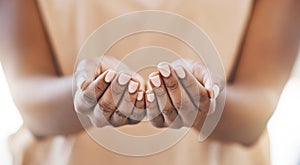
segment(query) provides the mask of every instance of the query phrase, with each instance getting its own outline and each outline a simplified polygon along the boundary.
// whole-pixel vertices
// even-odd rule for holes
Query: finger
[[[89,115],[88,116],[92,124],[96,127],[100,128],[105,126],[109,124],[108,120],[105,118],[103,110],[100,107],[98,103],[94,108],[93,113],[92,113]]]
[[[158,127],[163,127],[164,125],[164,119],[158,107],[156,99],[151,87],[149,84],[148,82],[147,88],[148,90],[146,92],[146,102],[147,116],[148,120],[152,123],[153,126]]]
[[[184,125],[189,126],[192,124],[197,112],[195,107],[193,103],[178,80],[175,73],[173,69],[169,64],[165,63],[160,63],[158,66],[159,71],[163,78],[163,81],[171,99],[173,106],[175,107],[179,114]]]
[[[109,85],[116,75],[116,72],[112,70],[108,70],[106,71],[96,78],[91,84],[91,85],[94,89],[95,91],[95,95],[98,101],[99,99],[104,93]]]
[[[114,77],[116,73],[113,71],[107,71],[98,76],[96,80],[92,81],[84,90],[78,89],[75,98],[76,98],[75,103],[75,110],[78,112],[86,114],[87,113],[91,111],[93,107],[97,104],[97,101],[99,98],[104,92],[108,86],[108,80]]]
[[[110,122],[113,126],[119,126],[124,125],[128,123],[128,118],[131,114],[134,107],[135,102],[137,97],[137,90],[139,87],[139,82],[138,82],[131,80],[130,81],[127,88],[127,89],[124,93],[119,105],[118,104],[117,110],[115,110],[111,117]]]
[[[99,95],[101,91],[99,90],[103,90],[107,87],[106,83],[102,84],[102,81],[104,81],[104,77],[105,77],[107,73],[103,73],[103,74],[99,76],[96,80],[91,82],[85,87],[84,88],[86,89],[77,89],[75,96],[74,107],[75,105],[75,110],[80,113],[86,114],[90,112],[97,103],[97,102],[98,96],[97,98],[96,92],[96,90],[98,95]]]
[[[209,72],[208,71],[207,67],[199,62],[197,62],[193,64],[192,68],[192,72],[195,77],[202,85],[203,86],[207,89],[208,95],[211,99],[212,98],[214,97],[214,93],[212,85],[212,83]]]
[[[90,82],[92,82],[94,78],[95,72],[97,70],[97,66],[96,62],[90,59],[85,59],[81,61],[80,61],[77,66],[74,78],[75,78],[76,86],[79,90],[80,89],[84,90]],[[89,83],[84,83],[87,82]],[[101,73],[101,70],[100,71]]]
[[[201,83],[187,70],[183,67],[181,66],[177,66],[179,67],[174,68],[176,74],[181,84],[186,91],[196,108],[202,112],[205,113],[207,112],[210,104],[210,101],[207,90],[203,87]]]
[[[158,106],[158,107],[164,118],[165,126],[172,126],[172,128],[179,128],[181,125],[180,117],[178,115],[177,111],[173,106],[166,89],[162,82],[162,80],[158,72],[153,72],[153,73],[149,75],[149,77],[153,90],[154,94],[155,94]],[[177,122],[174,122],[176,118],[179,118],[175,121]]]
[[[113,79],[110,85],[99,100],[98,102],[99,106],[99,107],[103,113],[106,120],[109,121],[110,121],[111,116],[115,110],[119,103],[130,79],[130,75],[124,73],[120,73],[122,74],[117,75],[117,77]]]
[[[140,122],[145,117],[146,113],[145,106],[145,102],[144,91],[139,91],[137,95],[137,99],[134,107],[132,113],[128,119],[128,123],[131,124],[136,124]]]

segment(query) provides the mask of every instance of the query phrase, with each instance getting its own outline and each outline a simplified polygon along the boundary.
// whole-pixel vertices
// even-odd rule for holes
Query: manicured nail
[[[144,93],[142,92],[138,92],[137,99],[139,101],[141,101],[143,98]]]
[[[128,74],[122,73],[121,73],[118,79],[118,81],[120,85],[124,85],[128,83],[131,78]]]
[[[169,66],[165,63],[161,63],[163,64],[160,64],[157,66],[159,70],[162,75],[162,76],[167,77],[169,77],[171,73]]]
[[[135,82],[131,80],[129,83],[128,88],[129,93],[135,93],[138,88],[138,84],[140,83],[136,82]]]
[[[214,85],[213,88],[214,98],[216,99],[218,97],[220,90],[218,86],[219,85]]]
[[[112,70],[109,70],[105,77],[105,81],[106,83],[110,83],[114,78],[116,74],[116,72]]]
[[[155,87],[159,87],[161,85],[161,81],[159,75],[155,75],[157,76],[149,77],[152,83]]]
[[[147,93],[147,99],[149,102],[153,102],[154,100],[154,93],[150,92],[152,93]]]
[[[174,69],[179,78],[184,79],[185,77],[185,72],[183,68],[184,67],[179,66],[181,67],[177,67]]]

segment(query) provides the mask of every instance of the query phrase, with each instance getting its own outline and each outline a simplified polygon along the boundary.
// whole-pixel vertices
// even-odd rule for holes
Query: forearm
[[[226,100],[225,107],[220,120],[216,128],[211,136],[216,139],[224,142],[237,142],[246,145],[250,145],[255,143],[265,129],[268,121],[275,109],[279,98],[279,94],[265,88],[263,89],[257,89],[257,87],[253,87],[249,86],[245,89],[245,85],[229,85],[227,88]]]
[[[48,136],[60,134],[67,134],[76,132],[81,130],[82,128],[74,110],[73,106],[72,91],[72,77],[67,77],[59,78],[54,76],[52,77],[28,78],[17,81],[17,83],[10,83],[11,90],[14,100],[22,115],[24,120],[25,125],[37,136]]]
[[[281,93],[284,86],[289,77],[293,65],[298,52],[300,32],[299,15],[300,8],[299,1],[295,0],[285,1],[273,1],[265,0],[256,2],[241,54],[241,56],[230,84],[227,86],[226,103],[222,118],[213,134],[215,138],[225,141],[237,141],[246,144],[252,144],[258,139],[275,109]]]

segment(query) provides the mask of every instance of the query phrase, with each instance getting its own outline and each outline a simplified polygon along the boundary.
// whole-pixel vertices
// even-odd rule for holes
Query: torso
[[[210,37],[218,50],[225,69],[226,76],[229,77],[235,62],[251,13],[252,1],[248,0],[216,1],[218,0],[206,1],[202,0],[188,1],[179,0],[169,1],[156,0],[118,1],[114,0],[110,1],[102,1],[98,0],[86,1],[79,1],[67,0],[63,1],[51,0],[39,0],[38,2],[52,45],[54,49],[56,58],[63,75],[68,75],[72,74],[76,59],[77,54],[80,48],[89,35],[96,30],[99,26],[113,18],[132,11],[147,10],[160,10],[172,12],[182,15],[195,23],[203,29]],[[224,144],[219,142],[215,142],[209,139],[202,143],[197,142],[198,134],[191,130],[184,139],[171,148],[161,153],[142,158],[123,156],[109,151],[96,144],[86,133],[77,134],[74,147],[71,154],[70,164],[99,164],[99,162],[106,164],[204,164],[242,164],[266,164],[268,161],[268,143],[267,134],[265,133],[256,145],[250,148],[245,148],[236,144]],[[121,59],[125,55],[131,51],[144,46],[154,45],[168,48],[182,55],[183,54],[193,53],[188,47],[173,38],[159,34],[139,34],[125,39],[115,45],[107,54],[114,56]],[[140,124],[137,128],[144,128],[144,131],[154,131],[150,127]],[[128,127],[124,127],[120,129],[126,132],[135,131]]]

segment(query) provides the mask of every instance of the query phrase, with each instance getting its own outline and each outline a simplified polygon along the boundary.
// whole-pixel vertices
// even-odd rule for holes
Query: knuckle
[[[166,81],[165,84],[167,88],[171,90],[175,90],[178,89],[179,85],[177,81],[173,80],[171,81]]]
[[[156,88],[154,89],[154,93],[155,93],[157,97],[162,97],[166,95],[166,92],[161,88]]]
[[[115,108],[112,102],[108,101],[106,101],[100,100],[99,103],[99,107],[102,109],[103,113],[112,112],[116,109]]]
[[[95,86],[95,90],[100,91],[104,91],[106,89],[102,84],[98,84]]]
[[[115,113],[118,117],[123,119],[126,118],[128,117],[124,114],[124,111],[123,114],[120,110],[116,110]]]
[[[200,90],[199,94],[201,99],[208,99],[208,94],[206,90]]]
[[[119,117],[126,118],[130,116],[132,112],[130,109],[120,109],[116,110],[116,112]]]
[[[172,115],[175,111],[175,109],[174,108],[170,106],[171,107],[167,107],[163,109],[162,113],[166,115],[167,116],[168,116]]]

